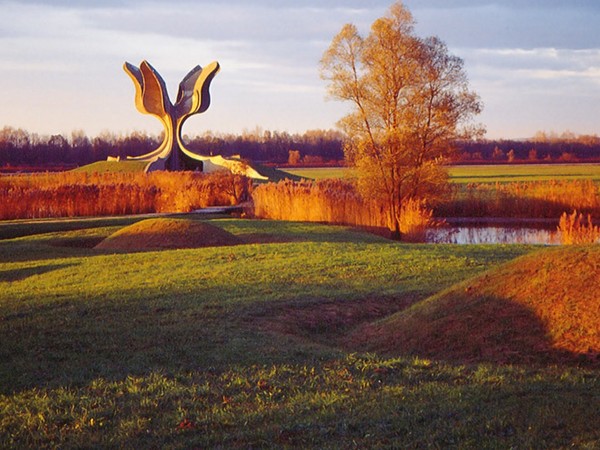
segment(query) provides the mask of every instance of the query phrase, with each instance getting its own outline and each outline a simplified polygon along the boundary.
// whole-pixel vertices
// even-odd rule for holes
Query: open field
[[[510,356],[490,354],[476,362],[440,353],[434,357],[392,349],[372,349],[370,354],[356,339],[357,330],[384,319],[385,328],[408,309],[429,310],[436,298],[464,292],[471,278],[502,275],[494,268],[535,251],[558,252],[529,246],[406,245],[343,227],[286,222],[215,219],[208,222],[236,236],[243,244],[225,247],[137,252],[96,250],[92,247],[130,222],[105,219],[98,223],[90,219],[62,232],[55,223],[46,233],[26,235],[31,223],[12,223],[6,238],[0,242],[0,447],[5,448],[196,448],[302,447],[324,448],[421,447],[444,448],[597,448],[600,444],[600,368],[578,368],[578,358],[549,363],[534,357],[530,363],[509,365]],[[598,263],[594,251],[589,260]]]
[[[451,181],[457,183],[482,183],[561,180],[573,180],[588,179],[600,182],[600,164],[504,164],[500,165],[475,165],[453,166],[448,167]],[[285,169],[285,171],[303,177],[316,179],[329,178],[339,178],[348,176],[347,168],[335,167],[333,168],[309,168]]]
[[[458,183],[484,183],[507,182],[523,182],[557,180],[557,181],[568,180],[592,180],[600,183],[600,164],[503,164],[501,165],[476,165],[450,166],[449,170],[451,181]]]

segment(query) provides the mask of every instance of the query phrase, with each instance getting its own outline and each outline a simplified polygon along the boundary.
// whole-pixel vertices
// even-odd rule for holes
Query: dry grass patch
[[[98,244],[95,248],[103,250],[142,251],[149,250],[208,247],[236,245],[243,242],[232,234],[220,228],[207,223],[188,219],[156,218],[143,220],[134,224],[121,229]]]
[[[484,275],[456,286],[393,316],[383,321],[367,325],[354,332],[349,339],[349,344],[356,348],[388,354],[412,354],[444,360],[466,362],[521,363],[582,363],[596,365],[600,364],[600,246],[587,246],[547,250],[522,257]]]

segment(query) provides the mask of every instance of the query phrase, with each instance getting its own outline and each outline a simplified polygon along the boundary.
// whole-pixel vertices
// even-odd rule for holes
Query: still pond
[[[504,222],[500,220],[486,221],[471,221],[456,219],[447,219],[448,226],[429,229],[426,235],[426,242],[431,243],[476,244],[527,244],[556,245],[560,244],[560,233],[557,229],[557,221],[528,221],[530,220]]]

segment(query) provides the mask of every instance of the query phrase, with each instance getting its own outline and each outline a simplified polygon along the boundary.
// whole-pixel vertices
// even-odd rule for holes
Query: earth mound
[[[121,229],[99,243],[95,248],[105,250],[116,250],[139,251],[170,249],[207,247],[236,245],[242,243],[240,239],[232,234],[218,227],[203,222],[187,219],[156,218],[154,219],[146,219]]]
[[[350,335],[347,342],[355,348],[389,354],[412,354],[424,357],[455,362],[531,363],[548,364],[571,363],[600,366],[600,246],[582,247],[565,247],[537,252],[519,258],[483,275],[462,283],[383,320],[363,326]]]

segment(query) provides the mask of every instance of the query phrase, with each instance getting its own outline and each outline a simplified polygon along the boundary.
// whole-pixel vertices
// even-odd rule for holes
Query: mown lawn
[[[280,447],[319,448],[426,447],[439,448],[597,448],[600,444],[600,372],[572,367],[535,367],[443,362],[403,354],[393,358],[375,354],[362,354],[344,345],[344,335],[363,322],[379,319],[506,261],[536,249],[523,246],[406,245],[342,227],[234,219],[210,220],[250,243],[229,247],[130,253],[102,253],[88,247],[121,227],[123,223],[99,223],[92,227],[24,236],[30,224],[24,223],[19,237],[0,240],[0,448],[231,448]]]

